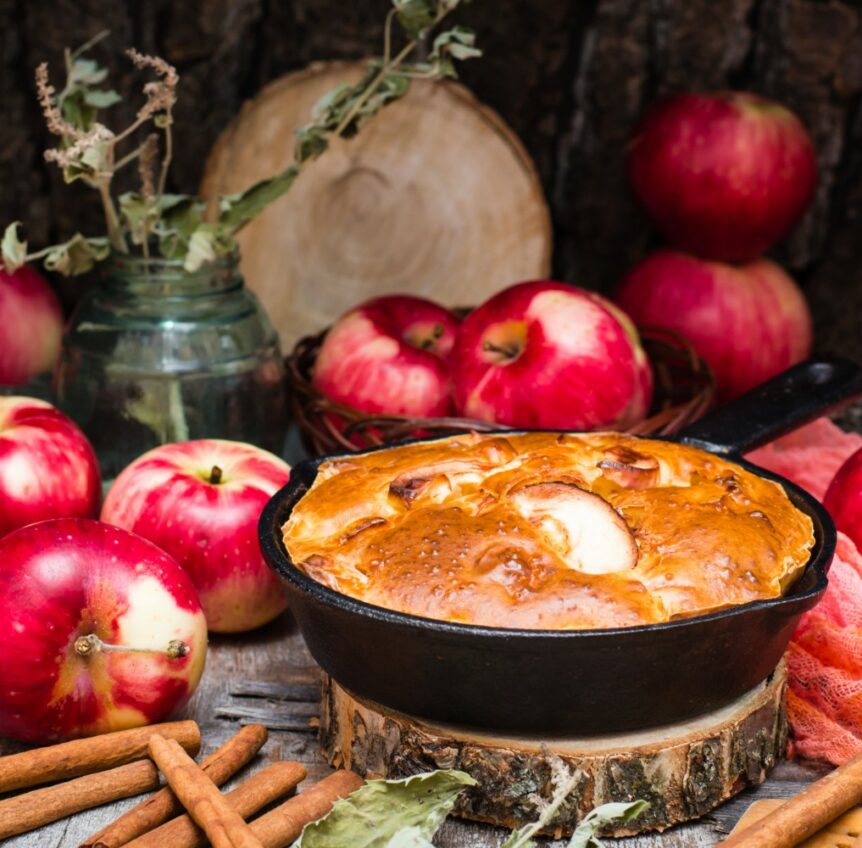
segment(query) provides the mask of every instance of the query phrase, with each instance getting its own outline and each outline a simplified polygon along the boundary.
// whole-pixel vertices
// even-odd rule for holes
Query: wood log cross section
[[[324,678],[320,741],[325,755],[333,766],[349,768],[368,778],[399,777],[438,768],[461,768],[479,781],[479,786],[463,793],[454,812],[460,817],[515,828],[536,820],[535,795],[550,798],[552,762],[556,757],[582,776],[574,796],[566,801],[551,825],[553,836],[570,835],[577,821],[596,806],[613,801],[647,800],[650,806],[637,820],[606,835],[621,836],[663,829],[702,816],[747,787],[762,783],[785,749],[788,729],[784,698],[787,682],[786,666],[782,663],[770,679],[725,708],[681,724],[611,736],[575,738],[501,737],[459,727],[427,723],[351,695],[330,678]]]
[[[261,298],[286,350],[302,335],[318,332],[360,301],[380,294],[407,293],[431,298],[447,306],[471,306],[516,281],[546,277],[550,271],[551,235],[550,216],[533,163],[515,134],[460,84],[415,82],[407,96],[381,113],[352,141],[335,140],[326,155],[305,167],[292,189],[244,229],[239,237],[245,281]],[[273,82],[244,107],[220,137],[207,162],[200,193],[207,198],[236,192],[287,167],[293,159],[294,131],[309,120],[315,102],[339,83],[355,83],[366,71],[366,63],[318,63]]]

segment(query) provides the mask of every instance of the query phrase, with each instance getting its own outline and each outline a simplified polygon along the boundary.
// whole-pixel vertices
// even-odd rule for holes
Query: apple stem
[[[439,323],[433,327],[430,337],[425,338],[420,344],[420,348],[424,350],[428,350],[432,348],[435,342],[442,337],[445,328]]]
[[[105,642],[94,634],[77,637],[74,646],[75,652],[80,656],[84,657],[96,652],[129,652],[152,653],[163,653],[170,659],[178,659],[187,655],[190,650],[189,646],[181,640],[171,640],[168,644],[166,649],[150,648],[139,648],[121,645],[117,645]]]
[[[211,470],[209,478],[209,483],[216,485],[220,483],[222,479],[223,471],[218,465],[214,465]]]
[[[507,359],[514,359],[520,353],[520,349],[517,345],[506,347],[499,346],[487,341],[483,345],[483,350],[500,354]]]

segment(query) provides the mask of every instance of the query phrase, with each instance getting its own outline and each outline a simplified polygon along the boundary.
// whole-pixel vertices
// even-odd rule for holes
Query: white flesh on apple
[[[633,534],[623,519],[608,502],[597,495],[570,484],[559,482],[548,482],[528,485],[512,493],[511,499],[521,515],[540,529],[570,568],[589,574],[601,574],[633,569],[637,562],[638,550]]]

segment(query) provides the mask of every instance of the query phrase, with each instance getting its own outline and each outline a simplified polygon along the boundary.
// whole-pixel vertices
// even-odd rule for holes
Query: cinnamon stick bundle
[[[176,795],[186,808],[190,815],[205,833],[214,848],[262,848],[260,841],[256,838],[244,820],[231,806],[215,785],[175,741],[157,735],[150,738],[149,746],[150,755],[159,767]]]
[[[35,829],[78,812],[155,789],[159,786],[159,772],[150,760],[141,760],[109,770],[87,775],[49,787],[35,790],[0,801],[0,840]]]
[[[194,755],[199,751],[201,742],[200,731],[195,721],[177,721],[109,733],[27,751],[0,758],[0,794],[108,769],[148,756],[148,742],[151,735],[156,734],[176,740],[184,749]]]
[[[306,770],[301,764],[290,761],[283,761],[271,765],[251,777],[227,794],[225,798],[239,815],[246,819],[261,809],[294,789],[306,777]],[[178,817],[128,843],[124,848],[196,848],[207,845],[207,837],[187,814]]]
[[[862,802],[862,755],[858,755],[847,763],[809,786],[801,792],[749,827],[734,834],[720,844],[724,848],[793,848],[820,830],[852,807]]]
[[[251,823],[251,829],[265,848],[288,848],[300,834],[305,825],[320,818],[329,812],[336,800],[345,797],[363,785],[365,781],[351,771],[338,771]]]
[[[157,829],[162,823],[181,815],[184,809],[172,790],[166,787],[149,797],[82,843],[81,848],[119,848],[141,835]],[[244,727],[224,744],[202,761],[201,768],[215,785],[220,786],[249,762],[266,742],[267,730],[263,725],[255,724]],[[166,841],[159,846],[173,845],[173,841]]]

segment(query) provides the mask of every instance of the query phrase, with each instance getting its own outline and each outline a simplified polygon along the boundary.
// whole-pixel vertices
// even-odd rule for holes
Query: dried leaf
[[[105,259],[110,253],[110,243],[108,238],[86,238],[79,233],[65,243],[54,247],[48,252],[44,260],[44,264],[47,269],[68,276],[76,276],[90,271],[96,263]]]
[[[292,165],[279,174],[268,180],[261,181],[240,193],[219,197],[219,224],[228,233],[235,233],[250,220],[260,213],[265,207],[289,190],[298,173],[298,166]]]
[[[221,256],[230,255],[236,248],[236,243],[219,228],[213,225],[205,223],[199,226],[192,234],[188,243],[188,248],[183,266],[185,271],[192,273],[196,272],[204,265],[214,261]]]
[[[18,234],[18,227],[22,225],[17,221],[8,225],[5,229],[0,247],[0,255],[2,255],[2,262],[3,266],[7,272],[13,273],[26,263],[27,243],[19,239]]]
[[[454,805],[458,795],[465,786],[475,785],[476,781],[464,772],[452,770],[439,770],[398,780],[372,780],[345,799],[337,801],[330,812],[323,818],[306,826],[293,848],[414,848],[425,848]]]
[[[566,848],[602,848],[603,844],[596,836],[603,828],[612,823],[616,822],[627,823],[642,813],[650,805],[645,801],[639,800],[634,802],[610,803],[601,806],[593,810],[580,822]]]

